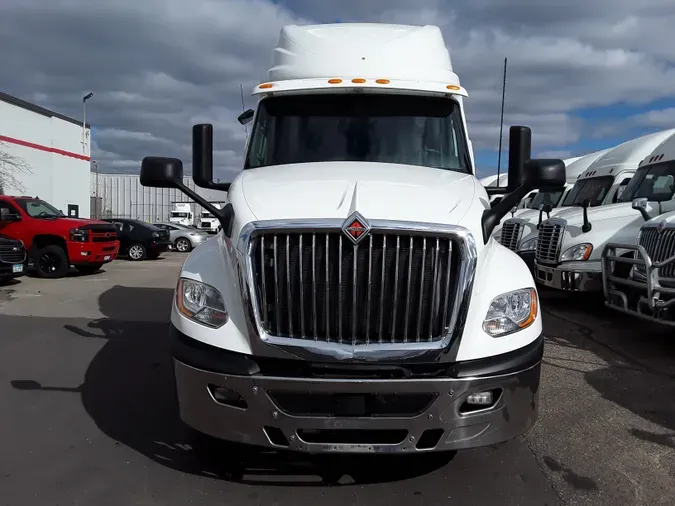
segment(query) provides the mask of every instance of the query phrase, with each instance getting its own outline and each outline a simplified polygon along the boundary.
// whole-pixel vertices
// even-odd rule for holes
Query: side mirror
[[[246,111],[239,115],[238,120],[241,125],[245,125],[246,124],[252,120],[254,116],[254,111],[251,109],[246,110]]]
[[[181,160],[175,158],[155,157],[146,157],[142,160],[141,169],[140,181],[143,186],[163,188],[177,188],[182,185],[183,177],[183,165]]]
[[[566,181],[566,170],[564,162],[559,159],[536,159],[526,161],[524,165],[524,179],[523,184],[530,187],[530,189],[554,189],[565,185]]]
[[[21,220],[21,216],[17,213],[13,212],[6,208],[0,208],[0,222],[14,222],[19,221]]]
[[[652,219],[647,210],[648,204],[648,198],[642,198],[637,198],[632,201],[632,208],[640,212],[645,221]]]
[[[192,168],[194,181],[197,186],[204,188],[226,191],[230,188],[230,183],[215,183],[213,180],[213,125],[209,124],[198,124],[193,126],[193,137],[192,141],[193,155],[193,164]]]

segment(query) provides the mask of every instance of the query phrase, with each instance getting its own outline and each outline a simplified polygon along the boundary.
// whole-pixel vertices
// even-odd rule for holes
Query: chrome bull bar
[[[603,250],[601,259],[603,288],[606,306],[624,313],[661,324],[675,327],[675,312],[668,314],[669,309],[675,308],[675,279],[672,286],[663,286],[659,270],[675,261],[675,255],[657,263],[653,261],[644,247],[640,245],[632,244],[608,243]],[[634,266],[643,266],[645,270],[644,280],[631,276],[624,278],[614,275],[616,264],[630,264]],[[634,251],[633,257],[626,257],[617,255],[617,250]],[[618,288],[622,286],[632,288],[632,294],[628,294]],[[631,295],[637,298],[634,306],[630,303]]]

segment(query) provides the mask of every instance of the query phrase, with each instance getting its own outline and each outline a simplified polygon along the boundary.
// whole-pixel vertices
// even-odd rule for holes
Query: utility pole
[[[88,100],[94,96],[94,92],[90,92],[82,98],[83,106],[83,110],[82,133],[82,142],[83,154],[87,155],[86,150],[86,104],[87,100]]]

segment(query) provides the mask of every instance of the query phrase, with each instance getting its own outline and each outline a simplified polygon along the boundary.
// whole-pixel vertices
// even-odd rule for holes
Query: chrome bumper
[[[450,364],[448,377],[400,379],[368,379],[364,376],[335,378],[275,376],[260,372],[252,374],[213,372],[224,364],[222,359],[209,366],[210,370],[185,363],[196,357],[193,352],[183,353],[179,359],[174,352],[175,375],[180,414],[183,421],[196,430],[221,439],[258,446],[312,453],[408,453],[465,449],[495,444],[515,438],[530,429],[536,423],[543,337],[525,349],[523,367],[514,371],[514,352],[502,373],[489,366],[490,375],[464,377],[456,368],[462,363]],[[466,399],[471,393],[495,391],[494,405],[466,413]],[[238,355],[240,359],[254,364],[254,357]],[[378,366],[352,365],[362,370]],[[463,363],[469,365],[473,362],[490,363],[490,359]],[[498,364],[502,357],[492,357]],[[261,368],[253,364],[251,371]]]
[[[534,275],[536,282],[544,286],[564,291],[581,292],[600,292],[602,289],[602,276],[601,272],[589,270],[574,270],[567,268],[548,266],[534,262]]]
[[[653,262],[643,246],[615,243],[608,243],[602,251],[602,280],[606,306],[624,313],[665,325],[675,326],[675,280],[665,280],[659,277],[659,269],[675,261],[675,255],[661,262]],[[616,264],[642,265],[647,276],[637,275],[627,278],[618,277],[613,274]],[[634,251],[634,258],[623,257],[616,254],[616,249]],[[661,286],[667,284],[671,286]]]

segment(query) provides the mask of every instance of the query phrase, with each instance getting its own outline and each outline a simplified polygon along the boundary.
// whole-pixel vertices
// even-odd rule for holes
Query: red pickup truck
[[[58,278],[66,276],[71,265],[84,274],[90,274],[100,269],[102,265],[115,259],[119,251],[119,242],[117,236],[117,230],[112,224],[101,221],[68,217],[51,205],[36,197],[21,197],[0,195],[0,235],[23,241],[27,250],[29,259],[40,277],[49,278]]]

